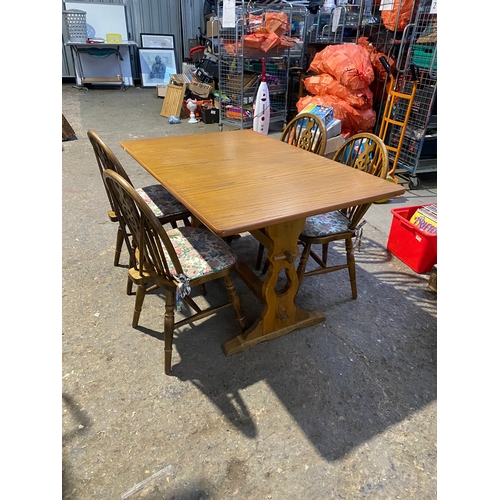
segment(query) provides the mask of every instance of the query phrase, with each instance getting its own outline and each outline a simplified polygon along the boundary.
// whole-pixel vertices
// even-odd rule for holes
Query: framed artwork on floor
[[[140,35],[142,48],[152,48],[171,49],[175,49],[175,42],[174,35],[166,34],[140,33]]]
[[[155,87],[159,84],[170,84],[170,74],[177,74],[177,67],[175,49],[138,48],[141,80],[141,87]]]

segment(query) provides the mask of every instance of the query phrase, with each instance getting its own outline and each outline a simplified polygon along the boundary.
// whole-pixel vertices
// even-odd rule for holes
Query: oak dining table
[[[200,222],[217,235],[227,237],[249,232],[268,249],[269,269],[263,280],[239,257],[235,270],[243,281],[263,304],[260,315],[247,330],[224,344],[223,348],[226,355],[237,353],[260,342],[270,340],[295,330],[324,321],[326,317],[319,311],[307,311],[297,306],[295,302],[299,286],[295,264],[298,254],[298,239],[307,217],[355,205],[366,204],[400,195],[406,191],[403,187],[283,142],[274,137],[245,129],[241,130],[129,140],[120,143],[121,147],[190,210],[196,222]]]

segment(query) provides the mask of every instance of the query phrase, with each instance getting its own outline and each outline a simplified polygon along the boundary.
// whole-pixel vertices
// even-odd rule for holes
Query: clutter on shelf
[[[226,52],[230,54],[236,54],[244,51],[244,55],[257,55],[260,53],[282,53],[295,45],[296,40],[286,34],[290,29],[288,15],[284,12],[276,12],[268,11],[265,16],[248,13],[248,21],[246,26],[245,33],[241,39],[237,40],[233,33],[234,29],[224,29],[220,30],[219,35],[223,40]]]

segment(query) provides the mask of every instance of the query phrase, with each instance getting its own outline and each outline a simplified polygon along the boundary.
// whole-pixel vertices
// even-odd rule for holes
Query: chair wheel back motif
[[[314,114],[308,113],[300,113],[293,118],[286,126],[281,136],[280,140],[310,152],[321,155],[325,152],[327,135],[325,126],[323,120]]]
[[[381,139],[377,136],[371,133],[360,133],[350,137],[333,156],[333,160],[378,177],[386,178],[389,167],[389,158],[387,148]],[[354,230],[361,220],[367,208],[363,205],[346,208],[341,210],[350,220],[350,229]]]
[[[382,140],[376,135],[369,133],[359,133],[349,138],[333,156],[333,160],[382,178],[386,178],[389,165],[389,159],[387,149]]]
[[[181,275],[183,271],[172,244],[160,222],[129,182],[114,171],[106,170],[103,175],[106,184],[116,205],[120,210],[122,217],[119,217],[122,231],[129,230],[132,236],[132,246],[137,250],[135,254],[137,258],[133,263],[141,276],[148,275],[156,275],[164,280],[166,284],[176,288],[169,270],[169,259],[177,274]]]

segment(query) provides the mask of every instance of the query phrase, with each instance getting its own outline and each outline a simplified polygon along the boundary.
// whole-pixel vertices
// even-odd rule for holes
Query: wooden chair
[[[280,140],[316,154],[322,155],[325,151],[327,139],[327,132],[323,120],[314,114],[308,113],[300,113],[293,118],[286,126],[282,133]]]
[[[362,218],[372,203],[368,203],[307,218],[304,229],[299,238],[299,243],[304,246],[300,259],[297,271],[300,284],[304,277],[326,273],[347,268],[349,272],[353,300],[357,298],[357,294],[353,238],[361,238],[363,223]],[[360,133],[349,138],[335,154],[333,160],[385,179],[387,175],[389,164],[389,159],[386,146],[380,138],[370,133]],[[328,265],[328,249],[331,241],[345,240],[346,264]],[[306,272],[306,266],[310,256],[320,266]],[[315,244],[322,244],[322,257],[318,256],[311,248]]]
[[[159,219],[161,224],[170,223],[174,228],[177,227],[177,221],[183,220],[185,225],[190,225],[189,217],[190,213],[185,206],[181,203],[167,190],[159,184],[136,188],[138,193],[145,201]],[[114,154],[93,130],[88,130],[87,134],[94,151],[101,176],[106,169],[110,169],[115,171],[125,178],[130,185],[133,185],[123,167]],[[124,236],[120,225],[117,232],[116,247],[114,261],[114,265],[118,267]],[[118,222],[118,218],[113,207],[112,200],[109,192],[105,189],[111,206],[108,215],[111,221]]]
[[[164,364],[165,374],[171,373],[172,365],[172,349],[174,329],[216,313],[222,309],[232,305],[242,332],[245,328],[245,322],[240,303],[231,275],[237,259],[235,252],[220,238],[207,229],[188,226],[166,230],[141,196],[125,179],[113,170],[108,169],[103,172],[103,177],[113,201],[113,205],[118,209],[117,215],[123,232],[128,228],[132,237],[126,240],[131,246],[134,258],[129,271],[129,277],[137,286],[137,290],[132,325],[137,328],[145,294],[149,286],[165,289],[164,340],[165,359]],[[189,295],[192,287],[200,286],[210,281],[223,278],[230,301],[217,306],[210,306],[202,310]],[[174,309],[180,306],[182,300],[192,309],[191,315],[175,322]]]
[[[327,132],[323,120],[316,115],[311,113],[300,113],[293,118],[286,126],[281,135],[280,140],[310,152],[320,155],[324,153],[326,147],[327,137]],[[264,250],[264,246],[259,244],[256,263],[256,270],[260,269]],[[268,267],[268,263],[266,262],[262,272],[265,273]]]

